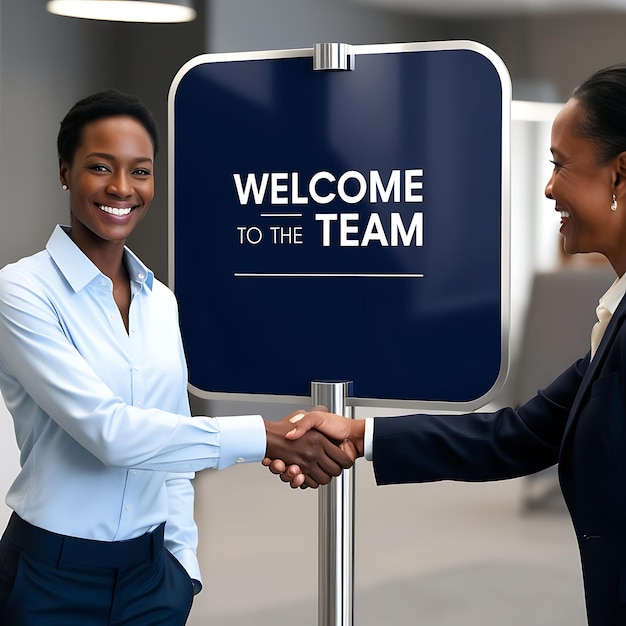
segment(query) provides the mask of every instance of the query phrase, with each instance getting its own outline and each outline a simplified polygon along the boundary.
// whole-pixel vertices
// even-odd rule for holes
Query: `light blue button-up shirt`
[[[96,540],[115,541],[137,537],[166,521],[166,545],[193,578],[201,579],[196,558],[197,529],[193,519],[193,472],[210,467],[223,468],[239,461],[258,461],[264,456],[266,444],[265,430],[261,416],[190,417],[187,393],[187,372],[179,328],[177,304],[173,294],[127,249],[124,256],[131,280],[131,301],[128,333],[112,296],[112,284],[69,238],[64,227],[57,226],[43,251],[0,269],[0,391],[13,418],[22,469],[7,494],[6,504],[31,524],[57,533]]]

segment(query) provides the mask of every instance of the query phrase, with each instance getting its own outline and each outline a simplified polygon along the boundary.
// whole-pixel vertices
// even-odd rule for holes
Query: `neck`
[[[76,229],[70,229],[69,236],[81,250],[103,274],[110,278],[114,284],[119,280],[127,277],[127,273],[125,265],[123,261],[125,242],[112,242],[106,241],[85,235],[84,232]]]

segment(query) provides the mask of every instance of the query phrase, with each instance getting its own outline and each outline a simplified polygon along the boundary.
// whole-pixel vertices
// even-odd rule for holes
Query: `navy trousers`
[[[115,542],[94,541],[63,536],[32,526],[13,513],[0,543],[0,626],[185,626],[193,600],[193,587],[190,577],[173,555],[164,547],[163,538],[164,524],[151,533],[127,541]]]

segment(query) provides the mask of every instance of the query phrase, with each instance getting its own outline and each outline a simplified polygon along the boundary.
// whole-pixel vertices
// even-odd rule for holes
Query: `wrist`
[[[350,438],[356,448],[359,457],[364,456],[364,449],[365,427],[366,422],[365,419],[355,419],[351,420],[350,429]]]
[[[266,446],[265,457],[272,459],[276,459],[276,445],[282,443],[282,440],[287,431],[281,424],[280,422],[275,422],[264,420],[264,424],[266,432]]]

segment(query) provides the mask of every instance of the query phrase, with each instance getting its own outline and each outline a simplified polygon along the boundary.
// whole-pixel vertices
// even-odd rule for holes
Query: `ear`
[[[69,168],[67,164],[63,160],[59,160],[59,178],[62,185],[68,185],[68,172]]]
[[[626,196],[626,152],[622,152],[615,157],[615,183],[614,181],[616,195],[621,196]]]

